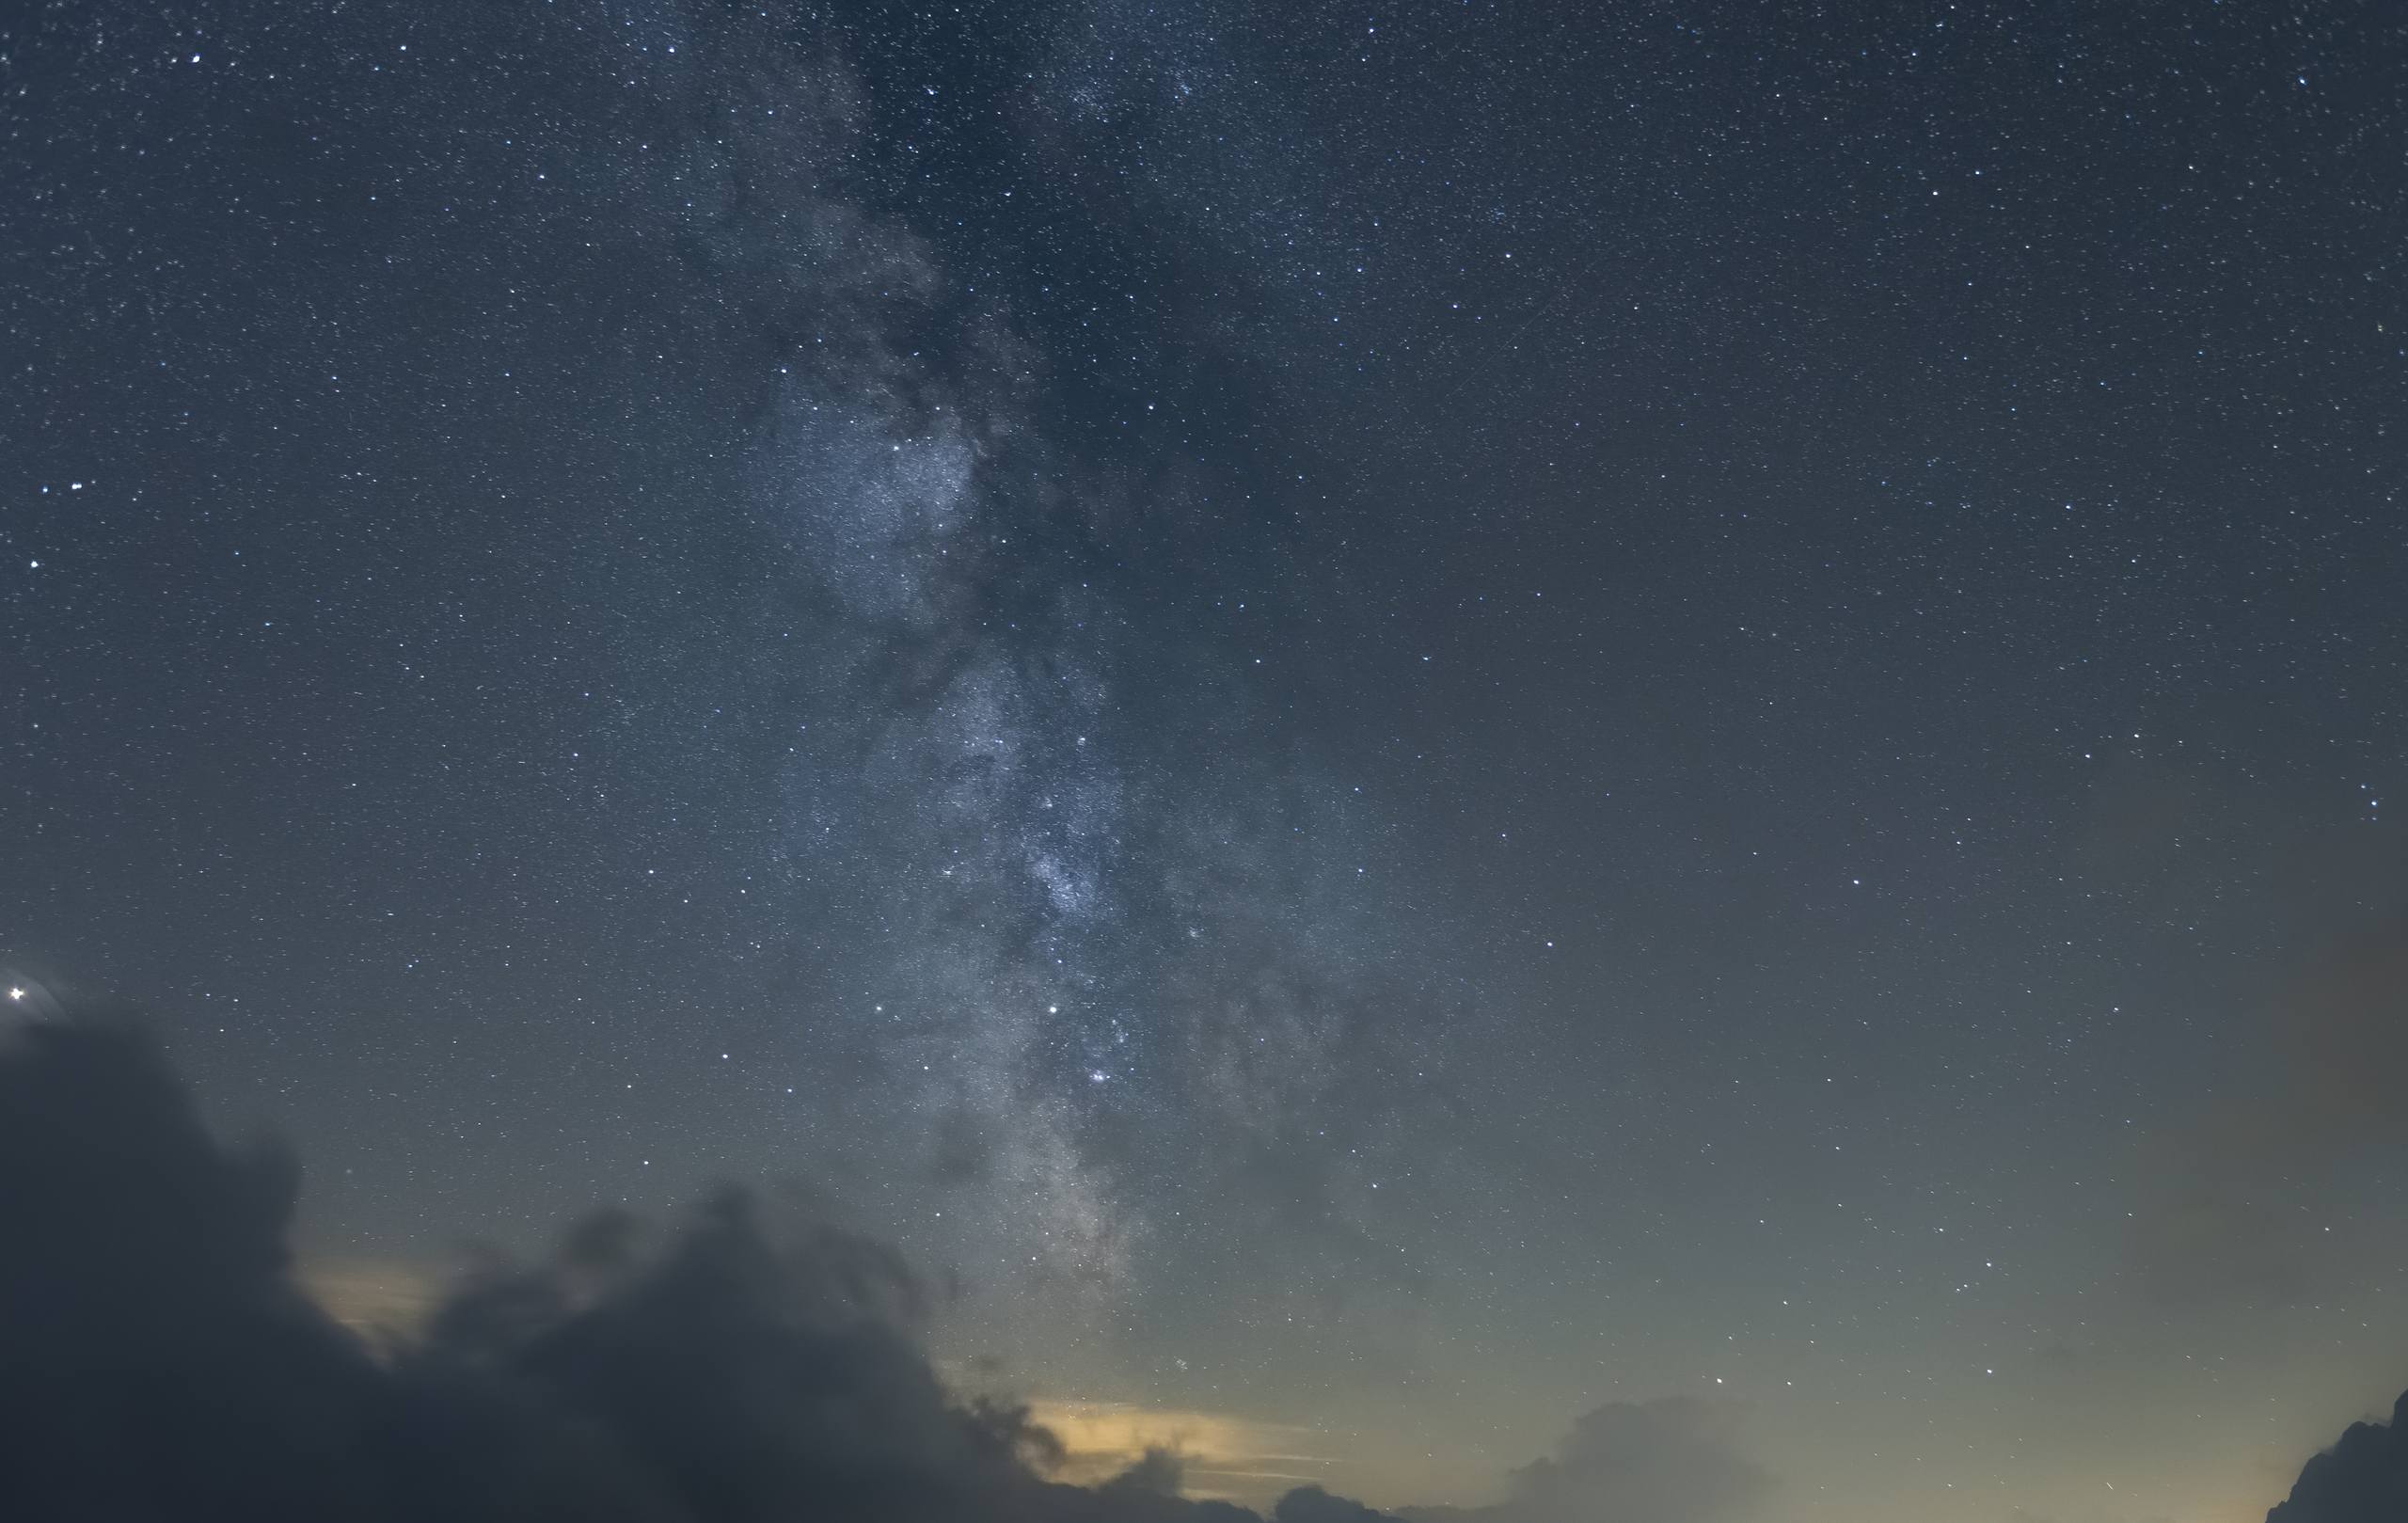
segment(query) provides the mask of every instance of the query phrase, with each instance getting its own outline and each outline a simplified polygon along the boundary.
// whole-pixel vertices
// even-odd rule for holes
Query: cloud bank
[[[577,1519],[586,1523],[737,1523],[756,1519],[1216,1520],[1245,1523],[1250,1512],[1179,1499],[1176,1458],[1160,1454],[1092,1490],[1045,1479],[1059,1446],[1018,1406],[955,1400],[936,1377],[920,1342],[931,1294],[893,1249],[821,1223],[783,1228],[747,1194],[726,1192],[659,1241],[638,1218],[608,1213],[583,1222],[543,1264],[487,1267],[439,1306],[420,1337],[380,1351],[322,1312],[294,1279],[286,1237],[300,1179],[294,1158],[277,1147],[227,1148],[209,1135],[179,1082],[146,1039],[120,1023],[32,1022],[10,1033],[0,1061],[0,1511],[13,1516],[124,1519]]]
[[[936,1295],[891,1246],[724,1190],[674,1230],[611,1210],[584,1218],[543,1262],[487,1261],[430,1307],[412,1307],[412,1331],[368,1335],[335,1320],[302,1285],[287,1241],[301,1183],[298,1160],[281,1146],[221,1144],[153,1043],[132,1023],[51,1012],[0,1031],[0,1515],[121,1519],[572,1520],[583,1523],[749,1523],[804,1517],[873,1523],[1259,1523],[1256,1514],[1226,1502],[1184,1499],[1190,1462],[1161,1446],[1087,1486],[1060,1480],[1070,1449],[1024,1406],[949,1392],[924,1348]],[[1498,1506],[1450,1515],[1493,1523],[1705,1523],[1732,1516],[1764,1486],[1708,1403],[1609,1404],[1579,1420],[1556,1454],[1522,1469]],[[1393,1516],[1307,1485],[1279,1501],[1275,1523],[1379,1523]]]
[[[614,1211],[588,1216],[540,1263],[487,1263],[437,1302],[412,1334],[375,1341],[337,1322],[301,1288],[287,1242],[301,1174],[289,1150],[220,1143],[154,1045],[123,1020],[37,1017],[0,1033],[0,1515],[116,1519],[578,1520],[582,1523],[744,1523],[802,1517],[877,1523],[1260,1523],[1246,1508],[1182,1497],[1186,1462],[1160,1447],[1089,1486],[1059,1480],[1068,1447],[1022,1404],[955,1396],[931,1366],[923,1339],[936,1297],[894,1248],[821,1221],[793,1219],[738,1190],[721,1192],[674,1230]],[[1376,1510],[1309,1484],[1291,1489],[1272,1511],[1276,1523],[1736,1523],[1760,1512],[1773,1480],[1749,1457],[1729,1405],[1683,1397],[1604,1404],[1578,1419],[1552,1453],[1512,1473],[1504,1499],[1487,1507]],[[2408,1394],[2386,1424],[2360,1423],[2310,1463],[2269,1523],[2395,1523],[2408,1510]]]

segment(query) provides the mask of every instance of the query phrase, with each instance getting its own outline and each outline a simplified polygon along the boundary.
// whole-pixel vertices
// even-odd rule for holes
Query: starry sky
[[[538,1244],[597,1201],[667,1213],[721,1180],[774,1181],[943,1278],[936,1350],[958,1380],[1022,1392],[1066,1433],[1182,1437],[1192,1492],[1256,1501],[1305,1478],[1381,1504],[1485,1502],[1606,1403],[1660,1401],[1748,1482],[1615,1515],[1708,1523],[2240,1523],[2281,1498],[2304,1455],[2408,1384],[2408,848],[2391,795],[2408,782],[2408,21],[2379,0],[1716,4],[838,3],[108,3],[25,8],[0,40],[0,960],[18,987],[107,990],[142,1005],[217,1119],[285,1133],[309,1161],[302,1246],[328,1281],[406,1296],[468,1243]]]

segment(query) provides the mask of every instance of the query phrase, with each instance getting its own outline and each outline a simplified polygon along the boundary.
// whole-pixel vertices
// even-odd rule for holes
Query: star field
[[[146,1006],[217,1119],[286,1131],[309,1163],[301,1230],[312,1261],[433,1276],[464,1239],[537,1243],[598,1201],[664,1212],[724,1179],[775,1180],[943,1277],[948,1366],[1049,1401],[1186,1414],[1376,1505],[1484,1501],[1602,1403],[1697,1397],[1785,1518],[2254,1520],[2314,1448],[2408,1381],[2407,1112],[2368,1075],[2398,1055],[2408,666],[2405,26],[2380,4],[1417,5],[1394,13],[1220,3],[46,7],[0,24],[0,953],[10,992],[104,986]],[[1685,1517],[1740,1517],[1755,1480]]]

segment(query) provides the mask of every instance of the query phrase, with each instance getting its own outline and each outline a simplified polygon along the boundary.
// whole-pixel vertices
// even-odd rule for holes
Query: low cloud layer
[[[1177,1461],[1163,1454],[1092,1490],[1045,1480],[1057,1442],[1016,1406],[954,1401],[931,1369],[919,1340],[930,1295],[893,1249],[822,1224],[783,1230],[745,1194],[725,1193],[660,1242],[635,1217],[599,1214],[574,1230],[547,1263],[488,1268],[437,1306],[420,1336],[382,1354],[322,1311],[293,1277],[286,1238],[300,1180],[295,1160],[276,1147],[226,1148],[210,1136],[165,1060],[130,1027],[45,1021],[8,1033],[0,1077],[0,1511],[11,1516],[162,1519],[573,1520],[591,1523],[746,1523],[757,1519],[990,1519],[1027,1523],[1115,1519],[1247,1523],[1243,1510],[1179,1499]]]
[[[577,1520],[581,1523],[750,1523],[803,1517],[861,1523],[1261,1523],[1248,1509],[1182,1495],[1196,1478],[1172,1448],[1151,1448],[1105,1478],[1063,1467],[1071,1448],[1022,1406],[954,1396],[924,1352],[932,1294],[893,1248],[821,1222],[791,1222],[739,1191],[721,1193],[674,1231],[612,1212],[587,1218],[542,1263],[488,1265],[413,1315],[416,1330],[374,1343],[330,1315],[295,1277],[287,1240],[300,1181],[297,1160],[277,1146],[229,1147],[212,1136],[154,1045],[126,1023],[43,1018],[0,1032],[0,1515],[120,1520]],[[1486,1507],[1375,1510],[1310,1484],[1291,1490],[1271,1512],[1279,1523],[1735,1523],[1760,1513],[1772,1479],[1750,1459],[1730,1405],[1686,1398],[1607,1404],[1579,1418],[1551,1453],[1512,1473],[1504,1499]],[[2408,1512],[2408,1396],[2389,1425],[2359,1424],[2309,1465],[2269,1523],[2394,1523]]]
[[[213,1136],[157,1048],[131,1023],[50,1013],[0,1032],[0,1515],[123,1520],[576,1520],[579,1523],[751,1523],[799,1518],[879,1523],[1260,1523],[1253,1511],[1183,1495],[1216,1479],[1156,1437],[1101,1477],[1023,1405],[956,1398],[924,1352],[932,1293],[893,1248],[819,1221],[792,1221],[739,1190],[719,1194],[675,1231],[612,1211],[587,1217],[540,1263],[489,1262],[440,1297],[409,1284],[406,1318],[364,1320],[409,1329],[368,1334],[336,1317],[296,1273],[287,1243],[301,1178],[297,1159],[278,1146],[229,1147]],[[1580,1420],[1556,1453],[1516,1472],[1504,1503],[1459,1515],[1486,1523],[1704,1523],[1735,1516],[1765,1481],[1735,1451],[1715,1406],[1684,1400],[1605,1406]],[[1363,1504],[1304,1485],[1277,1503],[1276,1523],[1396,1523]],[[372,1276],[370,1303],[389,1309],[394,1286]]]

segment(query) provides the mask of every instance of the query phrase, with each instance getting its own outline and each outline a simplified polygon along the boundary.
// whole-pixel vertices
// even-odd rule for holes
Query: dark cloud
[[[2330,1267],[2332,1240],[2319,1230],[2341,1171],[2369,1150],[2408,1142],[2408,1105],[2401,1103],[2398,1076],[2408,1070],[2408,926],[2396,926],[2345,946],[2274,1005],[2264,1081],[2210,1104],[2187,1123],[2149,1138],[2141,1155],[2134,1219],[2134,1254],[2144,1287],[2168,1301],[2281,1303],[2303,1298]]]
[[[1353,1499],[1331,1494],[1319,1485],[1308,1484],[1292,1489],[1280,1499],[1275,1510],[1275,1523],[1385,1523],[1390,1516]]]
[[[299,1173],[292,1157],[272,1147],[225,1149],[208,1136],[183,1090],[153,1048],[124,1024],[37,1023],[11,1032],[0,1062],[0,1485],[9,1515],[116,1519],[508,1517],[674,1518],[681,1514],[591,1425],[545,1403],[531,1387],[450,1371],[388,1369],[306,1299],[292,1279],[286,1240]]]
[[[2353,1424],[2333,1448],[2308,1460],[2287,1500],[2269,1511],[2268,1523],[2395,1523],[2408,1516],[2408,1393],[2403,1393],[2395,1404],[2389,1423],[2363,1422]]]
[[[625,1213],[589,1217],[540,1264],[487,1263],[434,1313],[423,1332],[381,1356],[325,1314],[296,1285],[287,1242],[300,1175],[288,1151],[220,1145],[152,1044],[123,1022],[24,1022],[0,1052],[0,1515],[114,1519],[577,1519],[591,1523],[746,1523],[758,1519],[995,1519],[1002,1523],[1251,1523],[1244,1509],[1181,1499],[1177,1457],[1160,1452],[1092,1491],[1044,1480],[1061,1449],[1021,1407],[953,1398],[922,1350],[932,1293],[892,1248],[814,1220],[787,1226],[746,1193],[721,1193],[679,1233],[657,1234]]]
[[[1612,1402],[1579,1417],[1553,1453],[1514,1471],[1504,1501],[1480,1508],[1406,1508],[1402,1514],[1413,1523],[1719,1523],[1750,1515],[1770,1487],[1770,1477],[1745,1455],[1735,1429],[1736,1414],[1728,1404],[1675,1396],[1643,1403]],[[1319,1517],[1295,1523],[1322,1523]]]

